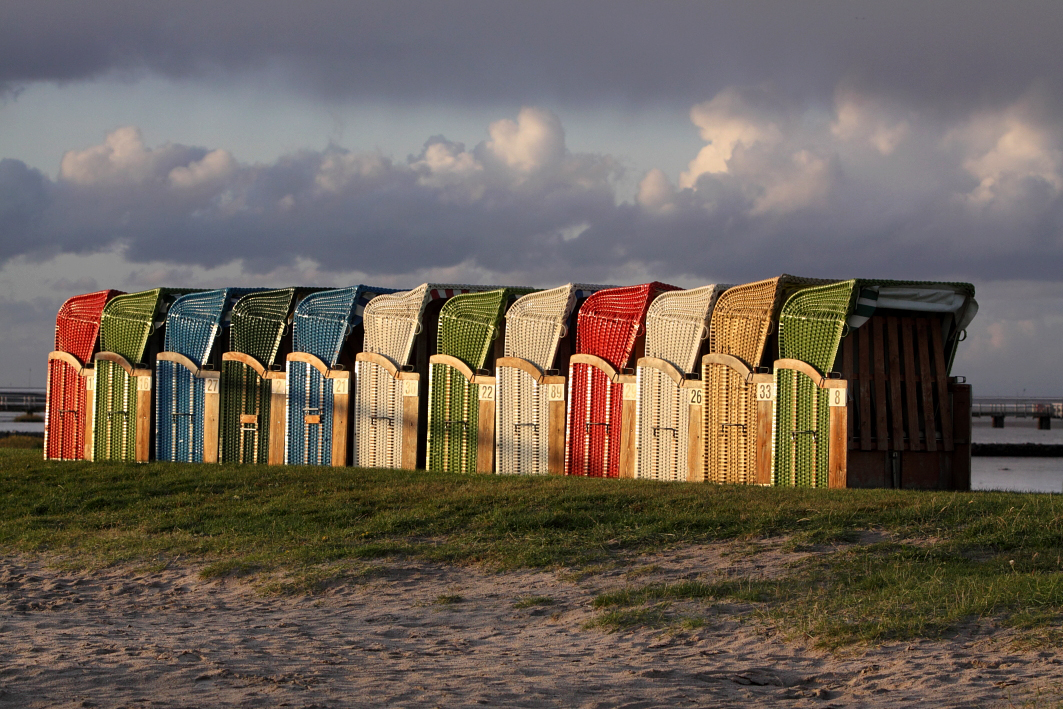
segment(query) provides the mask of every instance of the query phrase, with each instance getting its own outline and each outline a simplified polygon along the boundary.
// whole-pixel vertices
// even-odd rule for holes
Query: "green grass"
[[[672,608],[681,606],[685,624],[698,625],[688,606],[709,609],[721,601],[741,604],[770,624],[825,645],[946,634],[978,619],[1037,635],[1058,625],[1063,609],[1063,496],[997,493],[955,493],[878,490],[829,491],[654,483],[649,481],[473,476],[341,468],[44,462],[37,451],[0,449],[0,549],[5,553],[45,553],[71,566],[91,567],[116,563],[163,565],[173,560],[205,563],[205,574],[282,575],[281,589],[309,593],[329,583],[330,574],[360,574],[375,559],[398,556],[455,564],[479,563],[498,570],[532,567],[567,567],[575,580],[583,571],[629,564],[638,553],[719,540],[738,540],[752,550],[760,540],[785,536],[787,551],[816,551],[777,580],[718,579],[637,585],[640,572],[629,575],[630,588],[598,597],[600,628],[673,622]],[[884,542],[862,545],[858,540],[870,529]]]
[[[43,437],[30,436],[24,435],[10,435],[0,439],[0,448],[31,449],[43,450],[44,444]]]
[[[518,598],[512,606],[516,609],[523,609],[540,606],[551,606],[555,603],[554,599],[547,596],[530,596]]]

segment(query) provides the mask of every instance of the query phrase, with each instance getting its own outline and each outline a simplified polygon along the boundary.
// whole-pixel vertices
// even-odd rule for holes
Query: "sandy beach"
[[[1048,706],[1061,696],[1063,662],[1054,653],[1018,650],[1010,632],[976,627],[949,638],[850,648],[833,653],[789,642],[741,605],[699,604],[689,610],[707,619],[702,627],[605,631],[584,626],[597,615],[591,604],[598,593],[627,586],[700,578],[777,577],[798,555],[768,544],[768,550],[754,555],[736,554],[733,544],[705,545],[638,557],[612,568],[578,572],[554,571],[495,572],[401,560],[349,567],[350,574],[315,594],[263,593],[262,587],[285,579],[201,578],[198,567],[178,563],[156,573],[140,573],[128,567],[74,573],[26,556],[0,560],[0,707],[258,707],[428,706],[607,707],[709,706],[874,707]]]

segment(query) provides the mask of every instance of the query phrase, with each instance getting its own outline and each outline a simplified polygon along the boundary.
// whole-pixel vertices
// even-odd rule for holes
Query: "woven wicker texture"
[[[721,363],[707,363],[702,366],[703,394],[703,420],[704,480],[724,484],[751,484],[755,482],[756,434],[758,423],[755,388],[745,373]]]
[[[187,289],[159,288],[143,292],[116,296],[104,308],[101,320],[100,350],[119,354],[131,364],[153,364],[144,360],[149,339],[163,323],[167,310],[178,296],[192,292]],[[94,460],[134,461],[135,427],[137,412],[136,381],[117,363],[101,361],[96,363],[96,393],[94,451]]]
[[[794,358],[808,363],[821,372],[828,372],[833,365],[845,327],[845,320],[854,302],[856,280],[850,280],[823,286],[806,288],[789,297],[781,311],[779,329],[779,358]]]
[[[202,462],[204,449],[204,403],[206,380],[196,377],[194,372],[174,362],[162,360],[156,362],[155,398],[156,410],[155,458],[161,461]],[[198,367],[206,366],[218,334],[227,326],[232,307],[239,299],[253,290],[225,288],[180,296],[171,306],[167,315],[164,351],[179,353],[187,357]]]
[[[297,295],[297,288],[287,288],[279,290],[263,291],[249,294],[240,299],[233,308],[231,317],[230,350],[251,355],[264,366],[268,367],[273,364]]]
[[[263,378],[250,366],[238,361],[223,361],[221,375],[221,392],[219,406],[219,461],[225,463],[249,463],[266,464],[268,460],[272,380]],[[243,415],[255,416],[254,422],[242,422]]]
[[[620,431],[613,431],[613,422],[620,422],[623,402],[622,385],[611,381],[601,370],[586,364],[572,364],[569,369],[569,399],[566,429],[566,474],[602,477],[617,477],[619,473]],[[638,336],[643,332],[647,311],[653,300],[663,292],[677,290],[674,286],[654,282],[642,285],[602,290],[589,297],[580,309],[576,336],[578,353],[595,355],[605,360],[618,370],[627,366]]]
[[[49,360],[46,397],[44,459],[79,460],[84,458],[86,403],[86,381],[73,366],[61,360]],[[122,292],[113,290],[107,290],[72,297],[65,302],[57,314],[55,336],[55,351],[68,352],[84,364],[89,364],[97,349],[99,329],[103,308],[109,300]]]
[[[734,355],[751,367],[760,366],[768,336],[774,326],[780,308],[787,297],[803,287],[831,283],[827,280],[800,278],[784,274],[780,277],[733,287],[722,293],[715,305],[710,325],[708,352]]]
[[[822,390],[805,374],[794,370],[776,369],[776,411],[773,480],[776,485],[789,486],[826,487],[828,480],[829,426],[829,401],[827,389]],[[850,280],[829,285],[807,288],[791,296],[781,310],[779,335],[780,357],[802,360],[822,373],[829,371],[835,360],[845,326],[845,320],[854,303],[856,280]]]
[[[404,399],[402,382],[393,378],[387,370],[377,364],[363,361],[357,363],[357,385],[353,393],[354,445],[354,465],[360,467],[401,468],[402,456],[403,405]]]
[[[358,383],[353,393],[352,415],[354,423],[354,465],[365,467],[399,468],[402,459],[403,401],[403,385],[378,364],[360,361],[357,366]],[[421,333],[423,313],[432,300],[445,300],[461,294],[498,289],[498,286],[481,286],[458,284],[425,283],[413,290],[378,296],[366,306],[363,316],[365,335],[363,352],[384,355],[398,368],[409,364],[417,336]]]
[[[153,331],[164,293],[164,289],[152,290],[118,296],[112,299],[104,309],[101,322],[101,350],[119,354],[132,364],[141,362],[148,339]]]
[[[701,396],[700,390],[683,390],[671,377],[656,368],[640,366],[638,370],[638,400],[636,418],[636,477],[669,481],[686,480],[688,475],[689,407],[689,391],[695,391]],[[693,373],[703,341],[707,336],[712,309],[725,286],[710,285],[695,289],[669,292],[661,295],[649,306],[646,321],[646,356],[665,360],[685,374]]]
[[[826,487],[828,482],[829,427],[829,407],[828,390],[822,390],[804,373],[793,370],[778,369],[775,377],[777,390],[773,474],[773,484],[780,486]]]
[[[293,351],[314,354],[328,366],[333,367],[337,362],[342,348],[352,329],[361,324],[365,308],[376,296],[396,292],[392,289],[361,285],[355,287],[317,292],[306,296],[295,310],[293,330]]]
[[[266,463],[268,459],[269,433],[271,409],[271,381],[261,377],[249,365],[235,361],[224,361],[222,367],[220,409],[220,461],[228,462]],[[288,322],[297,303],[309,294],[321,289],[288,288],[249,294],[240,299],[233,308],[230,335],[230,351],[251,355],[266,369],[272,368]],[[255,422],[242,422],[242,416],[255,416]]]
[[[549,447],[549,399],[547,386],[542,386],[526,372],[516,368],[499,366],[497,372],[496,409],[496,469],[499,474],[544,474],[548,473]],[[544,371],[553,368],[558,346],[576,303],[605,286],[568,284],[561,287],[525,295],[512,305],[506,315],[505,356],[525,359]]]
[[[307,363],[288,361],[286,365],[288,386],[285,459],[288,464],[331,465],[334,397],[332,380],[326,380],[319,370]],[[331,368],[336,366],[345,342],[353,329],[361,324],[365,308],[377,295],[396,292],[392,289],[361,285],[355,287],[317,292],[304,298],[295,311],[293,329],[293,351],[313,354]],[[317,423],[308,422],[307,416],[318,416]]]
[[[115,290],[106,290],[75,296],[64,302],[57,314],[55,334],[55,351],[68,352],[84,363],[89,362],[97,350],[102,312],[109,301],[123,292]]]
[[[332,465],[332,453],[334,405],[333,380],[327,379],[313,366],[302,362],[287,362],[287,382],[288,390],[286,423],[285,464]],[[307,423],[307,416],[317,416],[317,423]]]
[[[136,381],[119,364],[109,361],[96,361],[96,387],[93,451],[94,461],[118,461],[133,462],[135,458],[135,424],[137,412]]]
[[[429,382],[428,469],[433,471],[474,473],[476,469],[479,387],[467,381],[461,372],[447,364],[431,364]],[[506,288],[497,290],[456,296],[446,303],[440,312],[439,353],[457,357],[475,371],[484,366],[493,342],[499,333],[502,320],[511,299],[528,293],[531,289]]]
[[[696,370],[698,356],[703,340],[708,337],[709,321],[716,303],[721,294],[727,290],[727,286],[714,284],[694,289],[664,293],[651,303],[646,319],[646,347],[645,356],[664,359],[684,373],[690,373]]]
[[[549,413],[550,405],[547,385],[541,385],[526,372],[517,368],[500,366],[497,371],[496,410],[496,469],[499,474],[518,474],[539,475],[548,473],[549,455]]]
[[[412,290],[388,294],[375,298],[366,308],[363,314],[365,333],[364,351],[386,356],[398,365],[407,364],[416,336],[421,331],[421,318],[427,304],[433,300],[446,299],[462,294],[490,290],[498,290],[499,286],[478,286],[470,285],[425,283]]]
[[[558,345],[566,330],[566,324],[577,301],[588,297],[593,293],[605,287],[585,284],[568,284],[557,288],[531,293],[520,298],[511,306],[506,315],[505,356],[522,358],[534,364],[541,369],[548,369],[553,365]]]
[[[703,366],[702,377],[704,385],[703,432],[705,451],[704,468],[706,480],[722,483],[753,483],[755,476],[757,413],[754,389],[743,374],[722,363]],[[740,285],[728,289],[717,299],[710,322],[708,352],[735,356],[751,369],[762,365],[769,336],[775,328],[780,308],[787,297],[802,288],[831,282],[826,280],[800,278],[784,274],[776,278]]]

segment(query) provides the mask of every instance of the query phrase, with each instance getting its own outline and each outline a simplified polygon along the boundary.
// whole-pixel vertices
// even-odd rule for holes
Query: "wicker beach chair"
[[[323,291],[309,295],[297,307],[294,315],[292,352],[287,355],[287,429],[285,439],[285,460],[286,464],[346,465],[349,422],[348,405],[352,387],[351,372],[346,366],[352,363],[350,357],[340,358],[349,340],[358,340],[355,349],[361,349],[363,312],[367,304],[377,295],[395,292],[391,289],[360,285],[342,289]]]
[[[356,378],[359,384],[355,389],[352,415],[354,423],[354,466],[365,467],[415,469],[426,465],[428,397],[421,394],[422,382],[427,381],[430,355],[436,351],[440,310],[449,300],[457,295],[498,289],[498,286],[426,283],[412,290],[378,296],[367,305],[363,314],[364,342],[362,350],[356,357]]]
[[[563,340],[572,340],[575,334],[575,311],[588,296],[606,286],[570,284],[561,287],[529,294],[518,299],[507,311],[504,356],[497,361],[496,420],[496,467],[499,474],[564,474],[565,377],[557,374],[557,370],[567,370],[571,345],[558,352]]]
[[[964,490],[970,488],[970,385],[951,377],[951,366],[959,342],[978,310],[973,285],[965,283],[930,282],[859,279],[854,310],[847,317],[848,332],[841,342],[841,352],[833,367],[848,384],[848,403],[844,421],[847,443],[844,480],[832,478],[832,483],[849,487],[881,487]]]
[[[789,297],[781,310],[779,325],[779,358],[774,365],[776,391],[773,484],[781,486],[827,487],[829,482],[830,430],[830,408],[846,406],[846,395],[844,387],[832,387],[826,376],[835,361],[848,317],[855,303],[856,281],[851,280],[805,289]]]
[[[285,371],[276,366],[277,359],[290,349],[291,339],[289,324],[295,307],[305,296],[322,289],[286,288],[252,293],[240,299],[233,308],[230,332],[230,350],[222,355],[220,419],[220,461],[228,463],[282,464],[284,455],[286,384]]]
[[[227,344],[232,306],[243,296],[256,289],[226,288],[185,295],[178,298],[170,308],[166,318],[164,350],[157,355],[155,388],[156,412],[155,458],[161,461],[214,463],[218,461],[220,354]]]
[[[100,322],[103,310],[108,301],[122,292],[114,290],[106,290],[72,297],[63,304],[57,315],[55,332],[54,349],[48,356],[48,372],[46,397],[44,459],[78,460],[92,457],[91,426],[93,410],[92,401],[95,380],[92,359],[98,348]]]
[[[630,477],[634,475],[634,419],[637,396],[635,376],[623,372],[641,352],[638,343],[644,339],[646,313],[654,299],[664,292],[678,290],[673,286],[655,282],[641,285],[601,290],[590,297],[581,307],[578,318],[576,354],[570,358],[568,387],[569,397],[566,424],[565,474],[599,477]]]
[[[735,286],[726,290],[717,300],[710,321],[708,353],[702,357],[702,379],[704,396],[702,444],[704,453],[703,479],[711,482],[738,484],[770,484],[772,460],[769,452],[758,456],[757,441],[771,441],[772,431],[774,391],[773,377],[765,365],[771,364],[779,312],[786,298],[801,289],[831,282],[826,280],[800,278],[784,274],[776,278]]]
[[[497,290],[456,296],[443,306],[440,313],[438,352],[430,358],[428,432],[428,470],[442,472],[493,473],[494,441],[494,406],[495,378],[484,369],[493,363],[494,342],[503,329],[505,312],[514,299],[531,291],[523,288],[504,288]]]
[[[156,354],[162,349],[165,315],[174,301],[190,290],[159,288],[143,292],[116,296],[104,308],[101,321],[100,350],[96,355],[96,384],[94,434],[94,460],[145,462],[151,458],[154,439],[152,431],[153,395],[153,376]]]
[[[635,427],[636,477],[659,480],[701,481],[703,458],[701,442],[703,384],[696,378],[699,356],[709,333],[709,321],[714,305],[727,286],[709,285],[697,289],[669,292],[661,295],[650,305],[646,318],[646,355],[638,360],[637,375],[638,396]]]

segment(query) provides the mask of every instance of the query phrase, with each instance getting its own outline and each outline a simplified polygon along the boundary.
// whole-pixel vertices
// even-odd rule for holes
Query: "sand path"
[[[792,554],[728,555],[726,545],[710,545],[640,557],[628,565],[584,576],[549,571],[492,572],[408,561],[388,561],[372,575],[336,584],[319,595],[263,596],[242,579],[202,580],[193,566],[142,574],[123,567],[86,572],[59,571],[30,556],[0,559],[0,707],[329,707],[360,706],[667,707],[698,706],[877,707],[1046,706],[1061,698],[1063,665],[1052,652],[1011,652],[1002,634],[967,635],[947,640],[894,644],[835,655],[789,643],[754,623],[737,619],[746,608],[716,605],[706,625],[686,633],[644,629],[609,633],[583,627],[596,613],[591,604],[597,592],[627,585],[695,577],[700,573],[764,576],[778,574]],[[554,604],[516,608],[517,600],[533,596],[549,597]]]

